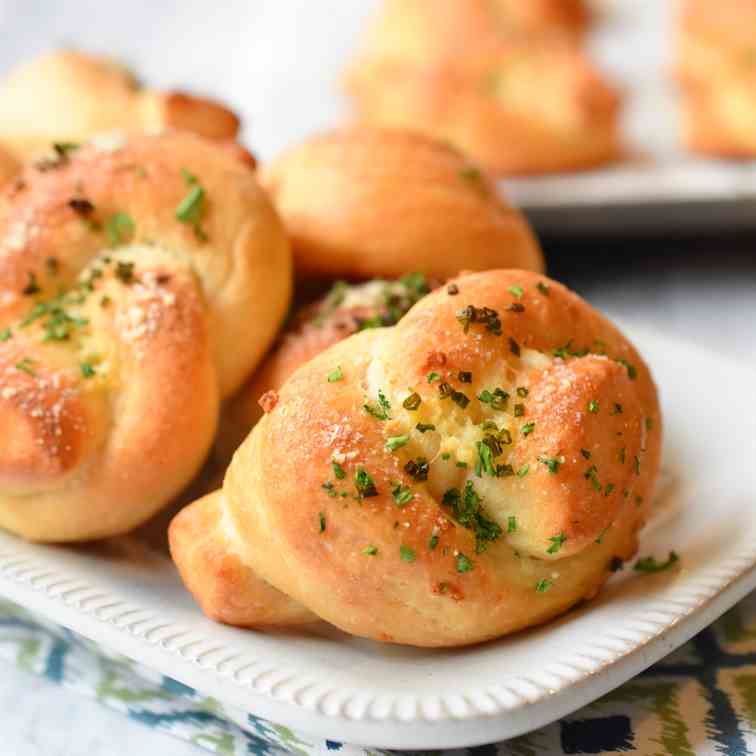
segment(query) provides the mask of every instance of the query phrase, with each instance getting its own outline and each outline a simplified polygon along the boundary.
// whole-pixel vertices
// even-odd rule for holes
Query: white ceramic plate
[[[117,540],[103,546],[74,549],[27,544],[7,534],[0,534],[0,594],[115,650],[234,706],[315,735],[376,747],[431,748],[466,746],[504,739],[537,728],[588,703],[655,662],[706,626],[756,585],[756,519],[753,515],[756,486],[756,375],[711,354],[630,328],[629,332],[652,365],[661,390],[666,421],[665,465],[671,481],[661,493],[662,514],[643,538],[641,554],[665,558],[671,548],[681,554],[681,568],[649,577],[627,570],[615,577],[597,600],[540,629],[462,650],[423,650],[384,645],[352,638],[321,625],[304,632],[262,634],[223,627],[205,619],[184,591],[169,561],[134,538]]]

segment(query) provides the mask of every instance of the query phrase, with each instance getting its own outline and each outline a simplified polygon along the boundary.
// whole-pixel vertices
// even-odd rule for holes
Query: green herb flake
[[[636,475],[640,475],[640,471],[641,465],[640,458],[637,454],[634,457],[634,467]]]
[[[334,475],[337,479],[342,480],[346,478],[346,473],[342,466],[335,461],[331,461],[332,468]]]
[[[397,483],[392,489],[392,496],[399,509],[405,506],[414,499],[414,495],[409,487]]]
[[[428,547],[430,551],[435,550],[439,542],[439,538],[437,534],[433,534],[429,540]]]
[[[403,403],[403,407],[409,411],[416,411],[419,407],[422,401],[422,400],[419,394],[415,392],[411,394],[405,399]]]
[[[187,171],[182,171],[186,183],[189,187],[189,191],[181,201],[177,207],[175,213],[176,219],[180,222],[193,226],[197,238],[203,241],[207,238],[205,233],[201,226],[202,219],[205,209],[205,190],[198,182],[197,178]]]
[[[359,467],[354,476],[354,482],[359,499],[374,497],[378,495],[378,491],[372,478],[364,468]]]
[[[537,593],[544,593],[550,589],[553,585],[553,580],[545,578],[541,578],[537,583],[535,589]]]
[[[609,415],[615,415],[622,414],[623,412],[623,408],[622,404],[614,402],[616,403],[613,404],[613,408]]]
[[[580,451],[581,455],[587,460],[591,460],[591,454],[588,450],[581,448]]]
[[[326,528],[326,519],[325,514],[321,511],[319,514],[319,533],[321,533],[325,532]]]
[[[521,430],[522,436],[526,437],[533,433],[537,424],[533,421],[526,424],[522,426]]]
[[[15,364],[15,369],[19,371],[24,372],[32,376],[36,376],[37,374],[33,367],[34,363],[29,357],[23,359]]]
[[[80,367],[81,373],[84,378],[93,378],[96,374],[95,368],[88,362],[81,362]]]
[[[508,292],[517,298],[521,298],[524,292],[522,287],[518,285],[513,285],[508,288]]]
[[[549,296],[550,292],[550,286],[542,281],[537,284],[537,288],[541,294],[545,296]]]
[[[436,381],[440,380],[441,377],[439,373],[435,372],[430,372],[427,376],[427,381],[430,385],[431,384]]]
[[[567,539],[567,536],[563,533],[561,533],[548,539],[551,543],[547,550],[546,550],[548,554],[553,554],[558,553],[564,543]]]
[[[10,328],[5,328],[0,331],[0,342],[4,342],[10,340],[12,337],[12,333]]]
[[[626,360],[621,358],[616,360],[616,362],[622,365],[626,368],[628,376],[631,380],[635,380],[637,377],[637,368]]]
[[[329,383],[333,383],[341,381],[344,377],[341,367],[336,368],[327,374],[327,380]]]
[[[462,574],[469,572],[473,569],[474,565],[471,559],[461,552],[456,555],[456,569],[457,573]]]
[[[390,412],[391,406],[381,389],[378,392],[378,400],[377,404],[367,403],[363,405],[366,412],[376,418],[383,421],[390,419]]]
[[[402,561],[409,563],[415,562],[416,558],[416,553],[414,549],[403,544],[400,547],[400,557]]]
[[[599,412],[599,402],[596,400],[591,400],[588,404],[588,411],[593,414],[595,414]]]
[[[537,459],[538,461],[546,466],[550,474],[557,474],[563,461],[563,459],[559,457],[548,457],[544,455],[540,455]]]
[[[401,435],[399,436],[389,437],[386,442],[385,447],[387,451],[395,451],[400,448],[404,446],[408,443],[409,439],[409,435]]]
[[[112,246],[118,246],[127,242],[131,239],[136,229],[135,223],[132,217],[128,214],[124,212],[116,212],[106,221],[105,228],[108,238]]]
[[[373,545],[369,545],[362,549],[362,554],[368,556],[374,556],[378,554],[378,548]]]
[[[661,572],[670,569],[673,565],[679,561],[679,555],[674,551],[670,551],[668,558],[665,562],[659,562],[652,556],[639,559],[634,566],[635,570],[642,573],[649,574]]]
[[[517,530],[517,520],[516,516],[508,516],[507,527],[507,534],[515,533]]]
[[[517,473],[517,477],[522,478],[526,477],[528,473],[530,468],[529,464],[525,464],[519,469]]]

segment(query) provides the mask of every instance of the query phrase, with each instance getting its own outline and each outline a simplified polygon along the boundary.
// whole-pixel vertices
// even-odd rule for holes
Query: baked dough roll
[[[500,270],[462,276],[424,298],[394,327],[357,333],[304,364],[268,402],[268,411],[233,458],[217,506],[228,521],[226,552],[233,551],[253,575],[319,617],[349,633],[371,639],[421,646],[454,646],[478,642],[547,621],[596,593],[618,561],[633,557],[659,468],[661,423],[656,391],[648,369],[634,347],[610,322],[562,285],[526,271]],[[200,563],[182,559],[182,545],[173,524],[170,534],[173,553],[192,592],[204,595],[207,576]],[[192,504],[177,520],[184,529],[200,508]],[[255,627],[255,608],[251,605],[243,624]]]
[[[585,53],[570,44],[552,40],[510,44],[495,51],[481,52],[474,50],[461,57],[448,58],[420,67],[400,59],[368,61],[353,69],[347,83],[359,120],[368,125],[414,129],[453,143],[494,175],[521,175],[586,170],[617,159],[622,151],[619,129],[620,96],[613,86],[598,72]]]
[[[588,29],[591,14],[582,0],[384,0],[377,14],[367,26],[354,67],[358,68],[365,62],[400,60],[408,64],[425,66],[441,60],[498,48],[502,45],[545,38],[578,41]]]
[[[288,241],[275,211],[240,152],[193,135],[179,132],[156,136],[134,135],[116,149],[90,144],[74,150],[60,148],[56,157],[28,169],[0,198],[0,435],[0,526],[33,540],[64,541],[90,539],[128,531],[157,511],[193,477],[204,459],[216,430],[219,401],[238,389],[270,345],[289,303],[291,263]]]
[[[232,400],[226,403],[223,410],[216,444],[220,466],[225,470],[233,454],[262,415],[261,399],[271,390],[278,390],[296,369],[329,347],[355,333],[367,329],[394,325],[418,300],[430,292],[430,284],[422,274],[407,274],[397,281],[375,280],[359,284],[349,284],[342,281],[336,282],[327,294],[317,302],[302,308],[293,319],[254,375]]]
[[[304,276],[360,278],[398,278],[411,269],[441,281],[458,274],[460,270],[481,270],[505,266],[542,271],[544,262],[537,242],[525,218],[497,195],[495,187],[481,171],[452,147],[408,131],[352,127],[315,137],[287,151],[263,169],[261,176],[291,236],[297,272]]]
[[[235,139],[240,123],[231,111],[216,102],[177,91],[162,92],[144,88],[126,68],[107,58],[70,50],[63,50],[46,54],[14,68],[0,84],[0,146],[9,150],[21,161],[35,158],[52,143],[81,143],[101,133],[117,131],[131,132],[138,131],[156,132],[168,129],[191,131],[212,139],[229,140]],[[109,137],[103,137],[103,144],[107,143]]]
[[[756,2],[752,0],[725,0],[716,4],[700,0],[685,0],[682,6],[679,31],[677,73],[682,92],[682,119],[683,137],[690,150],[704,155],[737,158],[756,157]]]

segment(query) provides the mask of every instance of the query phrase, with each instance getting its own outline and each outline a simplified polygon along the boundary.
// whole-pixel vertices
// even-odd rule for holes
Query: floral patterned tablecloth
[[[676,652],[616,690],[561,721],[511,741],[452,752],[482,756],[547,756],[567,754],[641,754],[645,756],[699,756],[703,754],[756,755],[756,592]],[[153,672],[124,657],[105,653],[103,649],[63,628],[53,625],[8,602],[0,602],[0,658],[116,709],[134,721],[168,732],[216,754],[268,756],[290,753],[304,755],[329,753],[335,756],[370,756],[384,752],[330,740],[318,740],[221,704],[176,681]]]

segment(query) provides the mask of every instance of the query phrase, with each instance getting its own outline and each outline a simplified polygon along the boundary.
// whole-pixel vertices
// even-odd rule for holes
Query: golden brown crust
[[[676,72],[683,94],[683,136],[690,150],[706,155],[737,158],[756,156],[756,4],[753,0],[729,0],[715,4],[701,0],[686,0],[681,9]]]
[[[0,189],[5,184],[19,172],[20,166],[17,160],[6,150],[0,148]]]
[[[132,136],[116,149],[89,145],[27,170],[0,199],[0,426],[11,440],[0,453],[0,525],[35,540],[78,540],[128,531],[160,508],[198,471],[215,431],[219,400],[236,390],[265,352],[286,309],[290,292],[290,255],[283,229],[248,166],[233,152],[194,135],[177,133],[158,136]],[[194,222],[182,222],[177,210],[189,195],[196,197]]]
[[[327,133],[288,151],[263,169],[262,178],[292,238],[297,270],[304,275],[361,278],[383,277],[397,278],[411,269],[443,281],[463,269],[478,270],[504,266],[543,270],[540,248],[523,216],[500,199],[489,180],[453,148],[417,134],[398,130],[355,128]]]
[[[622,149],[619,131],[620,96],[580,50],[557,39],[513,44],[488,52],[473,51],[460,58],[444,58],[420,67],[401,59],[364,60],[352,69],[347,85],[361,122],[371,125],[414,129],[453,143],[495,175],[521,175],[589,169],[618,158]]]
[[[191,131],[212,139],[233,140],[238,132],[239,122],[234,114],[218,103],[179,92],[160,92],[142,88],[130,72],[110,59],[69,50],[63,50],[44,55],[14,69],[0,85],[0,143],[22,160],[34,158],[54,142],[83,142],[103,132],[120,131],[145,131],[154,132],[170,128]]]
[[[257,577],[234,550],[234,535],[230,521],[225,519],[221,491],[215,491],[185,508],[172,520],[169,530],[171,553],[184,582],[208,617],[222,623],[244,627],[257,627],[271,625],[293,625],[315,621],[319,619],[305,608]]]
[[[531,273],[509,270],[467,275],[453,281],[459,291],[442,288],[424,299],[394,328],[363,332],[333,346],[296,371],[280,391],[278,404],[263,418],[235,456],[224,483],[226,510],[237,532],[236,551],[255,574],[346,632],[379,640],[425,646],[452,646],[476,642],[543,622],[596,593],[608,575],[613,560],[632,557],[659,467],[661,424],[655,388],[645,363],[620,332],[586,303],[560,285]],[[328,382],[325,375],[338,365],[344,380]]]

